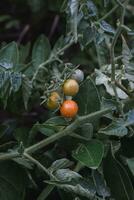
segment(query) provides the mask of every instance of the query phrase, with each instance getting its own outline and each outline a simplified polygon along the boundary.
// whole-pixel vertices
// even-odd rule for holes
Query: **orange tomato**
[[[78,106],[76,102],[72,100],[65,100],[60,108],[60,112],[62,116],[68,118],[72,118],[76,116],[78,111]]]
[[[47,108],[51,110],[53,110],[59,107],[60,103],[60,99],[61,99],[59,94],[56,92],[52,92],[49,97],[47,103]]]
[[[63,86],[63,91],[66,96],[73,96],[77,94],[79,90],[79,85],[76,80],[72,79],[67,79],[69,80],[66,80]]]

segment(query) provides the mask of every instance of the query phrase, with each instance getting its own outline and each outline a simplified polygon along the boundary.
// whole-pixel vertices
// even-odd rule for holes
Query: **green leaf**
[[[96,87],[95,84],[92,79],[88,78],[88,79],[84,81],[82,85],[80,87],[79,93],[78,93],[74,99],[75,99],[79,106],[79,113],[77,114],[82,115],[86,115],[93,112],[98,111],[100,108],[100,100],[98,92]]]
[[[19,59],[19,54],[17,44],[14,42],[12,42],[2,48],[0,51],[0,67],[2,67],[6,69],[10,69],[14,67],[14,65],[18,63]]]
[[[18,200],[16,199],[20,200],[24,200],[25,193],[26,183],[27,180],[25,171],[20,167],[13,162],[11,162],[7,161],[9,162],[4,162],[0,163],[0,199],[3,200]]]
[[[90,182],[87,182],[89,181],[82,178],[80,178],[79,176],[75,176],[77,177],[73,177],[76,179],[68,182],[60,181],[62,182],[58,181],[45,181],[46,183],[54,185],[58,187],[60,188],[58,189],[62,189],[71,193],[71,194],[73,193],[77,195],[79,195],[83,197],[85,197],[89,199],[93,199],[94,195],[95,197],[95,192],[96,192],[94,188],[90,185]]]
[[[79,2],[76,0],[70,0],[69,3],[70,1],[69,5],[70,13],[70,18],[71,30],[74,36],[75,40],[76,43],[78,38],[77,33],[77,28],[78,14],[78,10]]]
[[[23,76],[22,79],[22,92],[23,98],[25,109],[29,108],[28,107],[28,102],[32,92],[32,85],[29,79],[25,76]]]
[[[57,170],[60,169],[70,167],[68,166],[72,165],[72,162],[67,159],[63,158],[58,160],[57,160],[53,162],[51,166],[49,167],[49,171],[52,173]]]
[[[88,142],[80,145],[73,153],[72,155],[73,157],[84,165],[88,167],[93,169],[97,169],[99,166],[102,160],[104,153],[104,147],[103,145],[100,141],[96,140],[92,140]]]
[[[130,60],[132,59],[132,55],[130,50],[124,37],[122,37],[122,54],[123,58],[122,59],[123,64],[127,67],[129,67]]]
[[[104,161],[104,174],[107,184],[109,187],[111,191],[112,197],[118,200],[133,200],[134,198],[134,192],[133,187],[126,170],[125,169],[113,156],[110,151]]]
[[[77,129],[75,132],[77,133],[75,134],[71,134],[71,136],[73,136],[77,138],[82,139],[87,141],[88,139],[88,141],[92,139],[93,135],[93,125],[90,123],[85,123],[78,128]]]
[[[105,32],[112,33],[113,33],[114,35],[115,31],[110,24],[109,24],[105,21],[103,21],[105,20],[101,21],[100,26]]]
[[[129,168],[133,175],[134,177],[134,158],[127,158],[126,161]]]
[[[10,78],[11,88],[10,88],[13,92],[17,92],[19,90],[22,83],[22,77],[21,73],[15,72],[13,73],[11,73]]]
[[[68,123],[65,119],[65,118],[61,116],[58,116],[51,118],[46,121],[45,123],[50,125],[57,126],[67,126],[68,124]]]
[[[112,135],[120,137],[122,137],[126,135],[127,135],[128,131],[125,125],[125,121],[123,120],[117,120],[111,123],[111,124],[106,127],[99,130],[99,133],[102,133],[106,135]]]
[[[64,47],[65,43],[63,35],[59,37],[55,44],[53,48],[52,53],[55,54],[62,48]]]
[[[82,177],[81,175],[76,172],[73,171],[69,169],[58,169],[54,174],[56,180],[58,181],[65,182],[69,182],[75,179],[76,180]]]
[[[29,42],[25,45],[21,45],[19,51],[20,56],[19,61],[21,63],[25,63],[27,58],[28,57],[31,45],[31,43]]]
[[[48,40],[46,36],[42,35],[41,36],[40,35],[36,41],[35,41],[32,52],[32,56],[33,64],[35,68],[36,69],[39,65],[47,60],[50,54],[50,52],[51,48]]]
[[[111,82],[110,84],[110,80],[109,76],[101,72],[100,70],[96,69],[95,68],[96,78],[96,85],[101,85],[103,84],[105,86],[107,93],[111,95],[111,96],[115,96],[115,95]],[[128,96],[126,93],[119,88],[117,86],[117,93],[119,98],[122,99],[126,99]]]
[[[25,127],[18,127],[20,128],[16,128],[14,132],[14,135],[15,139],[19,142],[17,143],[23,142],[23,144],[26,148],[28,140],[28,134],[29,128]]]
[[[134,109],[131,110],[126,114],[127,118],[126,122],[127,126],[129,125],[133,125],[134,123]]]
[[[100,174],[97,170],[93,170],[93,177],[96,188],[96,190],[99,196],[102,196],[105,200],[105,198],[110,196],[110,191],[106,184],[105,180],[104,179],[104,178],[101,173]]]

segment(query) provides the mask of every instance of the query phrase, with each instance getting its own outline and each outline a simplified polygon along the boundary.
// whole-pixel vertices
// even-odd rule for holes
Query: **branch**
[[[112,9],[101,18],[95,23],[100,23],[101,21],[106,19],[107,18],[116,10],[118,10],[116,9],[120,6],[119,5],[115,5]]]
[[[123,113],[122,104],[121,106],[120,102],[117,92],[116,88],[116,84],[115,81],[116,83],[115,74],[116,76],[115,72],[116,68],[115,67],[115,46],[120,35],[122,31],[123,27],[122,27],[124,24],[124,20],[126,8],[126,3],[127,5],[128,0],[123,4],[120,4],[122,3],[118,0],[116,0],[119,5],[121,6],[122,12],[120,20],[120,23],[118,27],[112,42],[110,50],[111,67],[111,81],[114,93],[115,93],[115,97],[118,104],[118,107],[117,107],[120,112],[122,115],[123,117]]]
[[[23,155],[29,159],[34,163],[44,170],[47,174],[47,169],[43,168],[43,166],[39,165],[38,161],[37,161],[32,157],[28,154],[31,154],[44,147],[45,147],[50,144],[56,141],[65,136],[69,135],[79,126],[87,121],[89,121],[88,122],[92,120],[97,119],[108,113],[112,112],[113,108],[106,108],[106,109],[99,111],[97,111],[93,113],[83,116],[79,117],[76,118],[74,122],[73,122],[63,130],[58,132],[58,133],[51,136],[29,147],[24,150]],[[18,152],[14,152],[16,153],[4,153],[0,155],[0,161],[3,160],[5,160],[15,158],[20,156],[20,153]]]
[[[38,150],[56,141],[65,136],[69,135],[80,125],[86,122],[87,121],[91,121],[91,120],[99,118],[108,113],[112,111],[112,108],[108,108],[106,109],[92,113],[88,115],[79,117],[71,124],[68,126],[63,130],[39,142],[38,143],[31,146],[25,149],[25,152],[28,153],[33,153]]]
[[[0,154],[0,161],[12,159],[20,156],[20,153],[16,152],[11,152],[13,153],[8,153]]]
[[[40,70],[40,69],[44,69],[45,66],[57,60],[57,57],[63,54],[65,50],[69,48],[69,47],[73,45],[71,44],[74,44],[74,40],[71,41],[71,42],[66,45],[54,54],[51,54],[49,58],[47,58],[49,59],[39,65],[36,71],[35,72],[33,77],[31,81],[33,83],[35,81],[38,74]]]
[[[23,156],[25,157],[33,163],[38,166],[38,168],[42,169],[49,177],[50,174],[47,168],[45,167],[39,162],[31,156],[28,154],[24,152]]]

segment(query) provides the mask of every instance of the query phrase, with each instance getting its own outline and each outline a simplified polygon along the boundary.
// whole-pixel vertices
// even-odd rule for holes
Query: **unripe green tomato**
[[[79,83],[83,81],[84,79],[84,74],[82,70],[78,69],[76,69],[72,75],[71,78],[74,79]]]

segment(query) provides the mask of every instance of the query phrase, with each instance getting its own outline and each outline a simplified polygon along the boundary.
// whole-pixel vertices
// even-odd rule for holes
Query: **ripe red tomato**
[[[53,110],[59,107],[60,103],[60,99],[61,99],[59,94],[56,92],[52,92],[49,97],[47,103],[47,108]]]
[[[76,80],[72,79],[67,79],[69,80],[66,80],[63,86],[63,91],[66,96],[73,96],[77,94],[79,90],[79,85]]]
[[[68,118],[72,118],[76,116],[78,111],[78,106],[76,102],[72,100],[65,100],[60,108],[60,112],[62,116]]]

